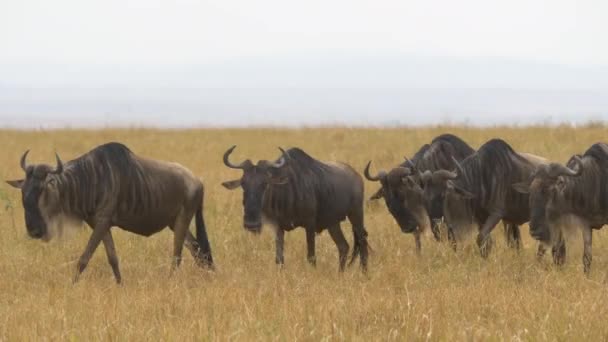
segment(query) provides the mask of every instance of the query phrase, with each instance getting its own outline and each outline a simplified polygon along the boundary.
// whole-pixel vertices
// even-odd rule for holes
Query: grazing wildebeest
[[[339,253],[339,265],[341,272],[344,268],[349,248],[339,223],[347,217],[351,223],[354,236],[354,245],[351,264],[359,253],[361,267],[366,270],[368,253],[367,233],[364,227],[363,198],[363,183],[359,174],[347,164],[330,162],[326,163],[316,160],[297,147],[286,151],[282,150],[282,156],[275,162],[261,160],[255,165],[248,159],[238,164],[231,163],[228,158],[236,146],[232,146],[224,153],[223,160],[227,167],[242,170],[244,175],[239,179],[222,183],[229,190],[243,187],[244,226],[247,230],[257,233],[261,231],[263,217],[276,227],[276,263],[282,265],[284,261],[283,253],[284,233],[298,227],[304,227],[306,231],[308,261],[315,265],[315,235],[326,229],[337,246]]]
[[[434,171],[445,169],[452,170],[456,167],[454,160],[461,161],[475,152],[468,144],[458,137],[451,134],[444,134],[435,138],[430,145],[423,145],[411,160],[407,158],[404,163],[388,172],[380,171],[375,177],[369,174],[370,161],[364,171],[365,177],[371,181],[380,181],[382,186],[370,199],[384,197],[388,209],[398,223],[404,233],[414,233],[417,253],[421,248],[420,235],[430,218],[432,232],[436,240],[440,240],[439,223],[443,217],[443,198],[444,190],[441,184],[430,180]],[[519,226],[505,223],[505,232],[509,246],[519,248]]]
[[[213,267],[213,262],[202,213],[204,191],[202,183],[187,169],[179,164],[153,160],[136,156],[125,146],[119,143],[109,143],[97,147],[78,158],[64,164],[56,154],[56,168],[43,164],[27,165],[26,160],[29,150],[21,156],[20,165],[26,175],[25,179],[6,182],[15,187],[21,189],[27,232],[34,239],[48,239],[48,226],[63,218],[85,222],[94,230],[78,263],[74,282],[84,270],[97,247],[102,240],[117,283],[121,282],[118,260],[110,228],[116,226],[138,235],[149,236],[169,226],[174,232],[174,258],[172,269],[179,266],[184,242],[201,266],[206,265]],[[189,225],[194,215],[196,220],[196,240],[190,232]]]
[[[451,232],[463,232],[469,227],[475,224],[479,226],[479,233],[477,241],[482,256],[487,257],[492,245],[490,234],[493,229],[501,219],[508,224],[521,225],[529,220],[528,196],[515,191],[511,185],[528,179],[534,170],[536,166],[545,162],[543,158],[527,154],[518,154],[505,141],[498,139],[492,139],[481,146],[478,151],[461,162],[455,161],[457,168],[456,172],[444,170],[434,172],[431,178],[434,183],[442,183],[445,190],[444,207],[444,213],[448,227]]]
[[[530,227],[533,237],[544,243],[553,243],[554,263],[559,264],[564,263],[565,255],[565,247],[562,229],[567,228],[571,224],[581,227],[584,246],[583,260],[584,272],[589,274],[592,257],[592,229],[599,229],[608,222],[608,145],[601,143],[595,143],[582,156],[576,155],[572,157],[566,166],[556,163],[539,166],[529,181],[514,184],[514,188],[523,193],[529,193],[529,202],[531,213]]]

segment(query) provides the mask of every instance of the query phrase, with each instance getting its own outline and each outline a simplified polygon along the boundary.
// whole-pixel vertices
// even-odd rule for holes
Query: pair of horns
[[[452,156],[451,157],[453,162],[456,167],[457,172],[446,170],[438,170],[431,173],[430,171],[426,171],[421,175],[422,181],[427,181],[431,179],[435,182],[440,182],[448,180],[453,180],[459,177],[459,175],[464,174],[464,170],[458,161]]]
[[[548,173],[549,177],[556,178],[560,176],[572,176],[576,177],[581,175],[583,170],[583,164],[581,159],[579,156],[575,156],[571,159],[576,165],[578,170],[574,170],[566,166],[556,163],[552,163],[549,169]]]
[[[234,164],[230,162],[229,157],[236,147],[236,145],[234,145],[226,151],[223,156],[223,160],[225,165],[230,168],[237,169],[247,169],[253,166],[252,160],[247,159],[242,162],[238,164]],[[282,153],[282,157],[276,162],[270,165],[275,168],[280,168],[284,166],[288,155],[280,146],[279,149]]]
[[[367,164],[364,170],[364,175],[368,180],[373,181],[378,181],[385,177],[386,177],[387,173],[386,172],[382,170],[378,172],[375,176],[370,175],[369,171],[372,161],[370,160]],[[406,157],[404,157],[406,161],[410,163],[412,169],[415,169],[415,164],[410,160]],[[408,168],[408,170],[412,170],[410,169]]]
[[[56,153],[55,152],[56,158],[56,168],[53,170],[49,172],[53,174],[58,174],[62,172],[63,170],[63,164],[58,154]],[[28,154],[29,154],[30,150],[26,150],[24,154],[22,156],[20,160],[20,165],[23,171],[26,172],[28,166],[26,160]]]
[[[418,172],[419,177],[423,183],[428,183],[430,180],[434,183],[439,183],[446,180],[452,180],[457,178],[459,176],[456,173],[448,170],[441,170],[433,171],[427,170],[423,172]]]

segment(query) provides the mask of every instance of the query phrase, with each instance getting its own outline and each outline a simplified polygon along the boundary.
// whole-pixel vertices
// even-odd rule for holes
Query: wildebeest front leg
[[[456,251],[457,247],[457,240],[455,234],[455,233],[452,227],[448,225],[448,229],[447,227],[448,233],[448,239],[449,243],[454,251]]]
[[[565,241],[563,237],[563,235],[561,231],[559,231],[557,240],[554,244],[552,248],[552,253],[554,264],[560,266],[564,264],[566,256],[566,250]]]
[[[421,239],[420,235],[421,235],[419,230],[416,230],[414,233],[415,243],[416,249],[416,253],[417,255],[421,255]]]
[[[589,275],[592,258],[592,230],[590,226],[585,226],[582,231],[583,235],[584,249],[583,256],[584,274]]]
[[[491,232],[500,220],[502,215],[495,213],[489,216],[484,224],[481,229],[479,234],[477,238],[477,243],[480,250],[480,253],[483,258],[487,258],[491,250],[492,242],[490,235]]]
[[[276,228],[275,237],[275,261],[277,265],[281,265],[281,267],[284,263],[284,237],[285,231],[279,227]]]
[[[306,227],[306,231],[307,251],[307,259],[310,264],[314,266],[316,266],[315,248],[315,229],[313,228]]]
[[[540,243],[539,243],[536,255],[538,261],[541,261],[544,256],[546,252],[546,247],[542,242]]]
[[[105,249],[109,264],[110,264],[117,283],[120,284],[121,282],[121,274],[120,274],[118,258],[116,252],[114,242],[110,231],[108,231],[106,235],[102,240],[104,244]]]
[[[519,226],[514,224],[503,222],[505,237],[507,244],[508,247],[513,248],[517,250],[520,250],[520,238],[521,240]]]
[[[328,228],[329,233],[332,239],[335,243],[338,249],[339,255],[339,268],[341,272],[344,271],[348,254],[349,248],[348,242],[347,242],[341,229],[340,224],[335,225]]]
[[[75,276],[73,280],[74,283],[78,281],[80,275],[84,270],[88,264],[93,254],[100,243],[105,237],[109,232],[110,228],[110,224],[105,221],[95,224],[94,230],[88,242],[84,252],[79,259],[77,266],[77,271]]]
[[[442,240],[440,226],[441,228],[441,219],[433,219],[431,223],[431,230],[436,241],[440,241]]]

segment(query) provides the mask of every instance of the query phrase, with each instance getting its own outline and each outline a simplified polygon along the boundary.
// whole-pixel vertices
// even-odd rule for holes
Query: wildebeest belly
[[[168,226],[174,224],[177,213],[165,213],[158,211],[152,212],[147,215],[126,217],[123,217],[116,220],[115,225],[127,231],[144,236],[150,236],[162,230]]]
[[[328,227],[336,224],[346,219],[346,215],[342,214],[328,213],[323,213],[326,215],[318,215],[316,225],[317,223],[317,227]]]

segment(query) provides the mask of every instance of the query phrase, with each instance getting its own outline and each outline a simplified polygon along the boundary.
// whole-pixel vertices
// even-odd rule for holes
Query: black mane
[[[608,167],[608,146],[604,143],[596,143],[589,147],[582,156],[588,156],[594,158],[598,164],[599,164],[603,167]]]
[[[266,191],[265,198],[265,208],[270,211],[271,216],[284,217],[297,217],[299,213],[304,212],[297,206],[302,205],[312,206],[315,210],[325,203],[317,203],[318,200],[331,202],[335,195],[332,181],[332,167],[315,159],[299,148],[291,148],[286,151],[287,157],[287,174],[288,180],[287,184],[281,185],[273,185]]]
[[[154,198],[150,192],[150,188],[147,176],[129,148],[120,143],[112,142],[97,147],[85,154],[66,163],[63,173],[56,176],[59,185],[61,201],[64,211],[82,218],[87,219],[96,212],[97,207],[109,199],[133,205],[132,209],[134,213],[144,212],[146,207],[150,206]]]
[[[460,164],[465,173],[463,174],[458,170],[459,177],[456,181],[457,184],[477,196],[476,200],[482,203],[491,203],[504,197],[506,193],[512,192],[511,185],[527,178],[534,171],[534,166],[528,161],[515,152],[511,146],[501,139],[492,139],[481,146],[477,152],[466,158]]]
[[[401,167],[415,168],[421,171],[427,171],[425,170],[435,171],[443,169],[453,170],[455,166],[453,162],[452,157],[460,161],[473,154],[476,151],[460,138],[452,134],[443,134],[434,138],[431,143],[423,145],[414,155],[410,160],[407,160],[400,164]]]
[[[585,215],[594,215],[603,213],[608,210],[608,145],[601,143],[595,143],[583,153],[583,162],[584,166],[582,174],[577,177],[561,177],[562,186],[564,198],[577,213]]]
[[[459,153],[467,156],[472,154],[476,151],[463,140],[457,136],[452,134],[447,133],[438,136],[433,139],[432,143],[446,143],[454,147],[455,151]]]

